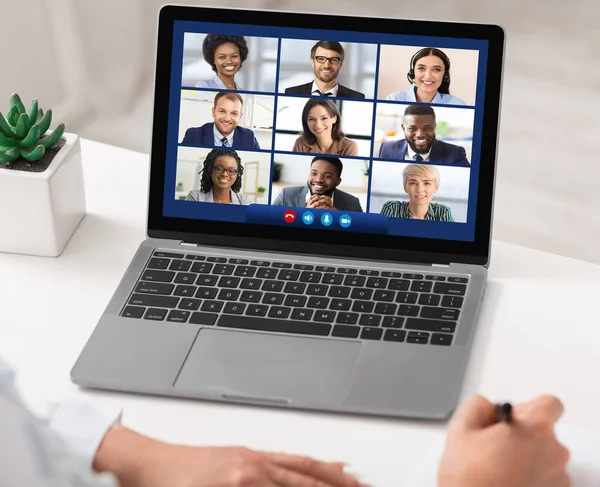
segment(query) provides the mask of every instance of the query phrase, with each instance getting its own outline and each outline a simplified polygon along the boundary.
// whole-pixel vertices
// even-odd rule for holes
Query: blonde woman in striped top
[[[434,194],[439,190],[440,178],[439,172],[435,166],[422,164],[408,164],[403,171],[403,187],[408,196],[408,201],[388,201],[382,206],[381,214],[393,218],[405,218],[453,222],[454,220],[450,208],[445,205],[431,202]]]

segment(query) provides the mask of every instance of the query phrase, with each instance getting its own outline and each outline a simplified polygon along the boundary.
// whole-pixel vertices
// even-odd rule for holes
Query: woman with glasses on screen
[[[295,152],[322,154],[333,154],[341,156],[358,156],[358,144],[345,136],[341,128],[341,115],[335,103],[328,99],[319,97],[308,100],[304,107],[302,114],[303,132],[296,140],[292,150]]]
[[[235,76],[248,56],[249,51],[244,37],[240,36],[209,34],[204,38],[202,49],[204,59],[210,65],[216,76],[210,79],[199,81],[195,87],[216,89],[217,90],[239,90],[243,89],[235,82]]]
[[[451,209],[445,205],[431,202],[432,198],[439,188],[440,180],[439,172],[435,166],[422,164],[410,164],[405,167],[403,171],[403,187],[408,196],[408,201],[389,201],[384,204],[381,210],[381,214],[393,218],[404,218],[453,222],[454,220],[452,216]]]
[[[203,164],[203,168],[201,172],[200,190],[191,190],[186,199],[191,201],[221,203],[226,204],[249,205],[253,203],[245,194],[240,193],[242,182],[243,168],[241,160],[236,151],[228,149],[213,149],[206,157]]]
[[[396,92],[388,95],[385,100],[443,104],[460,105],[467,105],[464,101],[450,94],[450,61],[448,56],[441,50],[434,48],[425,48],[416,52],[411,59],[407,78],[412,85],[414,85],[412,89]]]

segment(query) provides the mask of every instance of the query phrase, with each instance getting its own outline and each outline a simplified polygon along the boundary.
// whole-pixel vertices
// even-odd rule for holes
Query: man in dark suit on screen
[[[181,145],[204,147],[226,147],[237,149],[260,150],[260,146],[252,130],[238,126],[242,116],[243,99],[238,93],[220,92],[215,96],[212,114],[214,120],[199,127],[188,128]]]
[[[431,106],[425,105],[408,105],[404,112],[402,127],[406,139],[383,142],[377,156],[382,159],[401,160],[408,160],[427,163],[442,163],[468,166],[469,162],[464,147],[437,140],[435,132],[436,122],[435,112]]]
[[[311,48],[311,62],[315,76],[314,81],[285,89],[286,94],[304,95],[327,96],[346,98],[353,98],[364,99],[366,95],[338,84],[337,79],[344,60],[344,50],[341,44],[335,41],[319,41]]]

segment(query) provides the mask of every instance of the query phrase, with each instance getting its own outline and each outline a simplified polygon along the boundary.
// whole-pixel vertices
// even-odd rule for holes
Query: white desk
[[[201,444],[237,444],[257,448],[303,453],[327,459],[348,461],[367,483],[380,487],[399,487],[444,431],[444,424],[262,408],[81,390],[70,382],[69,372],[144,235],[147,191],[148,156],[88,141],[82,141],[88,206],[88,214],[59,259],[0,254],[0,354],[20,372],[22,378],[43,391],[116,403],[124,407],[124,423],[145,433],[168,441]],[[566,404],[565,424],[600,427],[597,405],[600,399],[600,326],[598,306],[600,299],[600,267],[594,265],[494,241],[488,289],[463,394],[479,391],[494,400],[522,401],[541,393],[557,393]]]

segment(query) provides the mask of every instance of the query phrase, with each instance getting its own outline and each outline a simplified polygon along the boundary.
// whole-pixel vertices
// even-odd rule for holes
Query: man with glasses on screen
[[[353,90],[338,84],[337,79],[340,71],[343,65],[344,55],[344,50],[341,44],[336,41],[326,41],[320,40],[311,48],[311,62],[315,77],[313,82],[284,89],[286,94],[324,96],[340,97],[345,98],[356,98],[365,99],[365,94]]]

